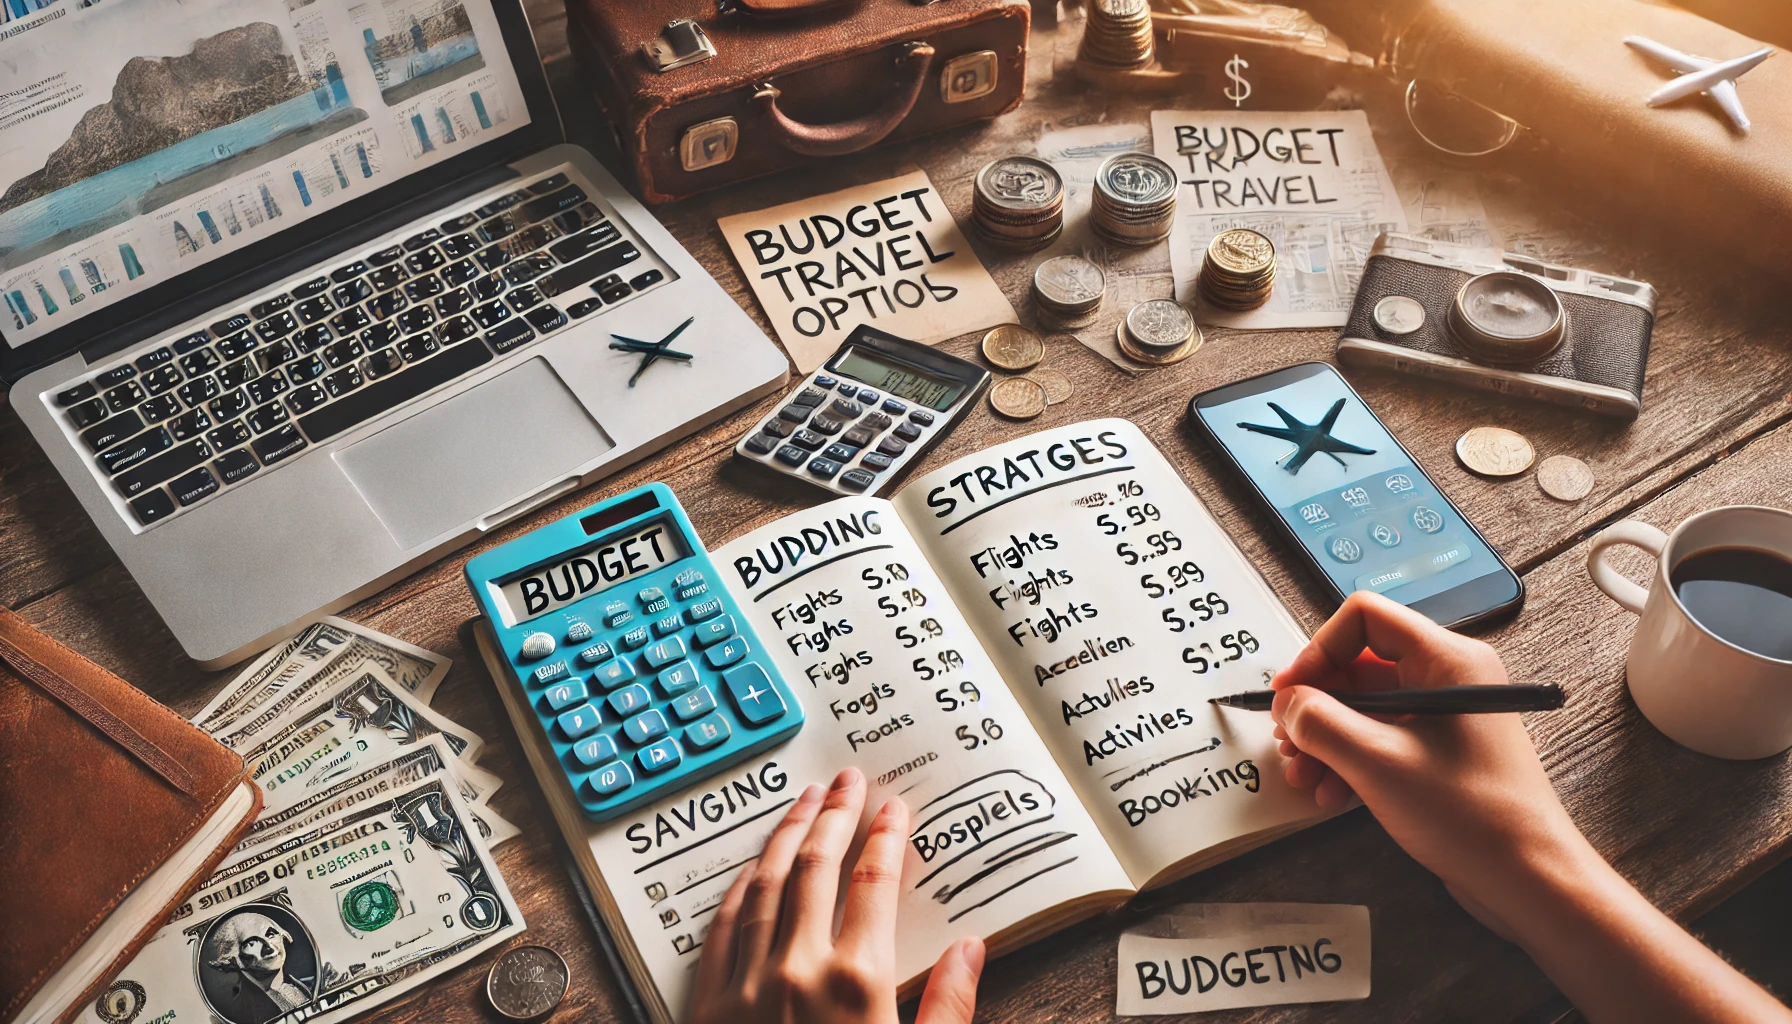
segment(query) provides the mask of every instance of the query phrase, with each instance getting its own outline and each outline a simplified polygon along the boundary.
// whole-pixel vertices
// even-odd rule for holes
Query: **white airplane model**
[[[1623,39],[1626,45],[1682,74],[1659,88],[1646,99],[1648,107],[1659,107],[1698,92],[1706,92],[1739,131],[1749,132],[1751,124],[1743,108],[1735,86],[1736,79],[1762,62],[1774,52],[1771,47],[1765,47],[1739,58],[1720,62],[1684,53],[1642,36],[1632,35]]]

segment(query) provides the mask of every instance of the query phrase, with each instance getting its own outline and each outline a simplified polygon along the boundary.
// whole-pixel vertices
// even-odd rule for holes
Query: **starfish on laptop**
[[[1333,436],[1331,430],[1348,400],[1341,397],[1317,424],[1307,424],[1297,419],[1275,402],[1268,403],[1270,409],[1282,419],[1286,426],[1279,427],[1240,422],[1238,426],[1243,429],[1293,442],[1298,447],[1282,468],[1296,474],[1313,455],[1322,452],[1330,456],[1341,466],[1347,465],[1338,453],[1372,455],[1376,451],[1345,442]]]
[[[1771,47],[1763,47],[1744,56],[1721,62],[1679,51],[1643,36],[1632,35],[1623,39],[1626,45],[1681,74],[1659,88],[1645,100],[1649,107],[1662,106],[1698,92],[1707,94],[1740,132],[1747,133],[1751,126],[1736,89],[1736,82],[1739,77],[1762,62],[1774,52]]]

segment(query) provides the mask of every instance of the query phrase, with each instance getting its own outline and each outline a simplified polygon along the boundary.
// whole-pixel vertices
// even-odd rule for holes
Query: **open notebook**
[[[534,716],[511,685],[498,686],[594,900],[656,1022],[680,1020],[710,915],[802,788],[856,765],[871,783],[863,826],[887,797],[900,793],[914,815],[899,915],[898,968],[908,993],[955,938],[978,933],[999,953],[1312,822],[1312,800],[1284,786],[1268,715],[1216,711],[1208,697],[1263,686],[1306,642],[1297,624],[1162,455],[1130,421],[1088,421],[1031,435],[967,457],[909,483],[893,500],[847,497],[781,519],[711,552],[741,606],[805,705],[807,724],[791,742],[663,801],[599,826],[582,816]],[[506,675],[484,624],[475,632],[494,678]]]

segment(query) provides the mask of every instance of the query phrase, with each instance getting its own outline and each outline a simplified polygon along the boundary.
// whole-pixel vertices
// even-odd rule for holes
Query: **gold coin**
[[[1546,495],[1561,501],[1578,501],[1586,497],[1591,491],[1595,482],[1594,474],[1586,462],[1570,456],[1556,455],[1542,460],[1537,467],[1537,481],[1540,488]]]
[[[1126,324],[1123,320],[1117,327],[1116,333],[1117,345],[1124,354],[1135,361],[1151,365],[1167,365],[1179,362],[1187,358],[1200,348],[1204,342],[1204,336],[1197,324],[1188,340],[1173,348],[1152,350],[1139,346],[1127,330]]]
[[[987,332],[982,341],[982,350],[986,359],[997,368],[1012,371],[1024,371],[1034,366],[1043,358],[1045,350],[1043,340],[1037,332],[1018,324],[1002,324]]]
[[[1457,456],[1467,468],[1481,475],[1493,477],[1508,477],[1522,473],[1531,466],[1535,458],[1534,448],[1524,436],[1504,428],[1485,426],[1471,429],[1459,438],[1456,447]]]
[[[1232,275],[1248,275],[1262,273],[1275,264],[1275,245],[1265,236],[1250,229],[1236,228],[1220,232],[1210,243],[1207,255],[1221,268]]]
[[[1036,367],[1027,377],[1039,384],[1044,389],[1047,406],[1054,405],[1066,400],[1074,394],[1074,385],[1062,372],[1054,367]]]
[[[1009,377],[997,381],[991,389],[989,395],[992,407],[1000,414],[1011,419],[1024,420],[1036,417],[1044,411],[1047,405],[1046,390],[1041,384],[1027,377]]]

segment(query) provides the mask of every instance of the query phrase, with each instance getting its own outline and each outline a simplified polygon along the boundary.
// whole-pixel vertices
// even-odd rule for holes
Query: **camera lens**
[[[1512,364],[1532,363],[1554,352],[1564,336],[1565,311],[1555,291],[1538,279],[1515,271],[1494,271],[1471,278],[1458,292],[1449,312],[1448,327],[1455,340],[1479,361]]]

